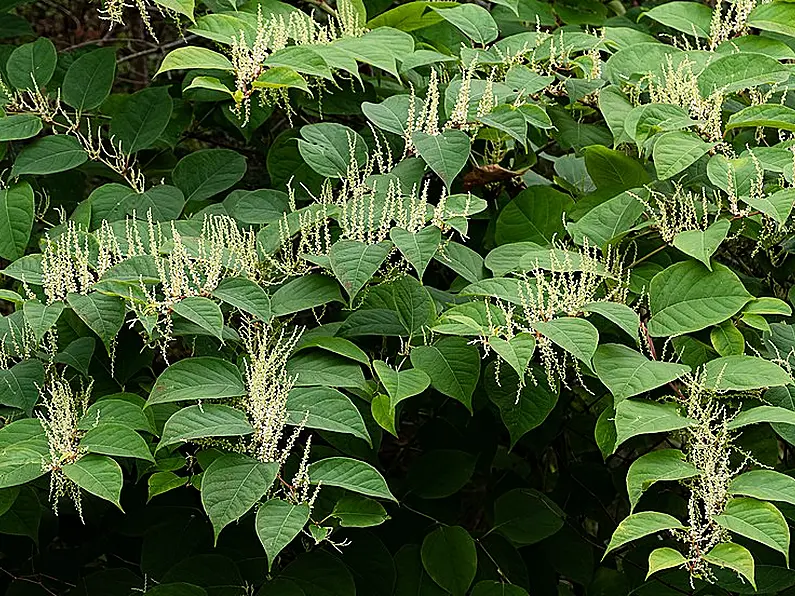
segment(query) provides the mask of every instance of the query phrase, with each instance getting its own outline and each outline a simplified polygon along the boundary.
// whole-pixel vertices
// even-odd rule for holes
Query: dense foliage
[[[787,472],[795,444],[795,321],[791,321],[795,269],[795,2],[754,0],[648,3],[589,0],[453,2],[218,0],[104,0],[104,4],[0,2],[0,255],[2,263],[0,342],[0,579],[11,595],[314,596],[795,594],[795,571],[789,569],[790,521],[795,519],[795,478]]]

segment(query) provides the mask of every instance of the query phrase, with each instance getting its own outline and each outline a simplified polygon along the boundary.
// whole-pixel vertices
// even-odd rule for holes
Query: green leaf
[[[205,357],[195,357],[178,361],[168,367],[156,380],[147,401],[147,406],[159,403],[190,400],[221,399],[245,395],[246,389],[239,370],[233,363],[219,358]]]
[[[488,342],[489,346],[496,352],[499,357],[511,366],[522,380],[524,377],[535,350],[536,342],[535,337],[531,334],[526,332],[522,332],[507,340],[495,336],[489,337]]]
[[[157,450],[167,446],[209,437],[227,437],[251,434],[253,430],[244,413],[238,409],[225,405],[209,404],[194,405],[179,409],[165,422],[160,443],[157,445]]]
[[[409,95],[394,95],[389,97],[380,103],[362,102],[361,107],[362,111],[367,118],[376,126],[385,131],[402,136],[406,135],[409,110],[411,101]]]
[[[164,472],[155,472],[149,477],[147,482],[148,492],[147,503],[155,497],[175,489],[186,486],[189,482],[189,478],[179,476],[169,471]]]
[[[202,504],[212,523],[216,543],[220,533],[226,525],[237,520],[250,510],[266,493],[277,477],[279,465],[273,462],[263,463],[240,453],[229,453],[219,457],[212,462],[203,474],[201,485],[201,496]]]
[[[172,12],[186,16],[192,21],[194,21],[194,0],[154,0],[154,3]]]
[[[616,405],[615,423],[617,435],[615,448],[631,438],[643,434],[666,432],[686,428],[696,424],[695,420],[680,415],[677,407],[673,404],[663,404],[631,399],[625,399]]]
[[[787,81],[790,75],[789,69],[774,58],[760,54],[739,52],[723,56],[709,63],[705,69],[698,75],[698,86],[702,96],[707,97],[718,89],[725,94],[733,93],[765,84],[775,84]]]
[[[602,344],[596,351],[593,361],[595,371],[600,380],[605,384],[613,395],[616,404],[627,398],[641,394],[666,384],[689,372],[689,366],[668,362],[652,361],[638,351],[619,344]]]
[[[73,463],[65,465],[62,469],[65,476],[87,492],[115,504],[121,511],[120,497],[123,481],[122,471],[118,463],[106,456],[89,454],[82,457]]]
[[[745,342],[744,337],[731,320],[727,320],[713,328],[710,333],[711,344],[721,356],[739,355],[743,354],[745,347]]]
[[[11,172],[12,178],[24,175],[46,175],[66,171],[78,167],[87,161],[88,157],[79,142],[73,137],[65,135],[54,135],[41,138],[32,144],[24,147],[15,160]]]
[[[269,68],[258,77],[252,84],[253,88],[280,89],[296,88],[311,93],[308,85],[306,79],[293,69],[285,66],[276,66]]]
[[[767,501],[778,501],[795,505],[795,479],[790,476],[772,470],[762,469],[747,471],[733,479],[729,486],[729,493],[733,495],[741,495]]]
[[[532,324],[533,328],[555,344],[580,360],[590,367],[592,359],[596,351],[599,337],[597,329],[590,323],[584,319],[573,317],[563,317],[545,321],[537,321]]]
[[[345,358],[329,352],[318,350],[306,350],[290,358],[287,363],[287,372],[294,380],[295,386],[323,386],[349,388],[362,388],[366,385],[360,365]]]
[[[173,50],[165,57],[160,67],[155,76],[165,72],[173,70],[194,69],[207,69],[212,70],[235,71],[232,63],[223,55],[209,49],[197,46],[188,46]]]
[[[34,137],[41,131],[43,127],[41,119],[37,116],[33,114],[18,114],[15,115],[0,117],[0,141],[5,141],[22,140]]]
[[[329,250],[329,259],[332,271],[352,301],[359,292],[375,274],[388,256],[392,247],[391,242],[383,242],[376,244],[369,244],[353,240],[339,240]]]
[[[497,39],[499,32],[497,25],[489,12],[484,8],[475,4],[465,4],[449,8],[432,8],[436,13],[461,31],[468,37],[482,46]]]
[[[47,438],[40,421],[36,418],[29,418],[15,421],[0,428],[0,488],[6,488],[26,483],[43,475],[46,471],[42,464],[50,456]]]
[[[213,296],[242,311],[252,315],[262,321],[267,323],[271,318],[271,305],[270,298],[258,284],[244,277],[230,277],[224,279],[213,291]]]
[[[311,76],[333,80],[329,67],[324,59],[322,54],[311,47],[303,46],[298,45],[285,47],[274,52],[262,63],[269,67],[285,67],[290,68],[297,72]]]
[[[513,489],[497,498],[494,505],[494,527],[517,547],[535,544],[557,533],[564,525],[565,514],[555,503],[538,491],[531,489]]]
[[[291,281],[278,289],[271,297],[271,307],[273,316],[282,316],[318,307],[331,302],[344,302],[340,290],[339,284],[332,278],[317,274],[309,274]]]
[[[792,210],[795,199],[795,190],[791,189],[784,189],[763,197],[743,196],[742,200],[755,209],[760,211],[773,219],[783,226],[787,221]]]
[[[566,228],[577,244],[582,245],[585,239],[589,240],[590,244],[603,247],[632,228],[645,210],[643,203],[630,193],[624,192],[592,208],[576,222],[567,223]],[[643,196],[645,191],[640,191],[636,196]]]
[[[737,276],[729,269],[722,265],[714,264],[712,272],[696,261],[687,261],[674,264],[654,276],[649,287],[649,302],[652,316],[648,324],[649,333],[654,337],[674,336],[697,331],[722,322],[734,315],[753,298],[747,291]]]
[[[775,104],[761,104],[742,109],[730,116],[725,128],[728,131],[736,128],[751,127],[770,127],[788,131],[795,131],[795,109],[787,106]]]
[[[65,75],[61,90],[63,102],[81,112],[99,107],[110,94],[116,73],[116,48],[109,47],[95,50],[81,56],[71,64]]]
[[[685,557],[677,550],[667,547],[664,547],[656,549],[649,554],[649,567],[646,579],[656,572],[679,567],[687,563]]]
[[[563,214],[572,208],[574,203],[570,196],[545,186],[533,186],[521,192],[501,210],[496,222],[495,239],[498,245],[528,241],[541,245],[549,245],[555,237],[561,237],[564,233]]]
[[[486,125],[509,135],[522,145],[526,145],[527,141],[527,120],[520,109],[507,104],[502,104],[497,106],[489,113],[480,117],[480,121]],[[537,106],[527,106],[525,107],[529,107],[537,108]],[[466,6],[475,6],[473,5],[463,5]]]
[[[302,336],[296,347],[295,352],[315,347],[319,348],[355,361],[366,366],[370,366],[370,360],[366,353],[357,346],[351,341],[341,337],[336,337],[328,335],[313,334]]]
[[[134,430],[121,423],[115,422],[102,422],[89,429],[80,441],[80,445],[89,452],[104,455],[135,458],[155,462],[145,440]]]
[[[33,190],[26,181],[0,189],[0,257],[13,261],[23,256],[31,235],[35,211],[35,204]]]
[[[99,424],[112,423],[119,423],[130,429],[148,432],[153,432],[150,423],[143,411],[141,405],[119,398],[108,398],[97,401],[88,408],[78,424],[79,430],[88,430]]]
[[[755,7],[748,16],[747,22],[748,26],[762,30],[784,35],[795,38],[795,6],[786,2],[776,2],[768,4],[761,4]]]
[[[774,423],[791,425],[795,425],[795,411],[781,407],[764,405],[751,408],[741,412],[733,419],[727,423],[727,429],[734,430],[753,424],[762,423]]]
[[[474,541],[467,531],[459,526],[444,526],[438,528],[426,536],[423,541],[421,552],[423,567],[435,582],[446,591],[454,596],[464,596],[475,577],[477,569],[477,549]]]
[[[268,566],[270,571],[277,556],[301,531],[309,519],[310,511],[308,505],[303,503],[297,504],[274,498],[261,505],[257,511],[256,520],[256,529],[257,535],[265,550],[268,560]]]
[[[5,72],[11,85],[18,89],[41,90],[49,83],[56,69],[57,57],[56,48],[50,40],[44,37],[40,37],[35,41],[18,46],[10,55],[5,66]]]
[[[172,307],[173,312],[197,325],[219,339],[222,339],[223,334],[224,320],[220,307],[213,301],[207,298],[200,296],[188,296],[175,303]]]
[[[372,466],[365,462],[345,457],[332,457],[313,462],[309,467],[309,475],[311,483],[339,487],[364,495],[396,501],[381,474]]]
[[[589,313],[595,313],[605,318],[613,323],[626,332],[632,339],[637,339],[640,322],[640,318],[637,312],[624,304],[612,302],[594,302],[583,305],[583,311]]]
[[[390,518],[381,503],[367,497],[353,494],[345,494],[335,505],[331,515],[339,520],[340,526],[345,527],[369,527],[379,525]]]
[[[64,302],[55,302],[46,306],[37,300],[33,299],[25,302],[23,306],[23,310],[26,320],[38,341],[41,341],[47,331],[53,327],[59,318],[64,309]]]
[[[103,342],[110,355],[115,339],[123,324],[126,313],[124,299],[93,292],[85,295],[73,293],[67,294],[67,303],[80,318]]]
[[[452,449],[435,449],[425,452],[413,462],[407,477],[409,487],[412,493],[423,499],[441,499],[451,496],[459,491],[469,482],[473,475],[477,458],[471,454],[464,451]]]
[[[148,87],[124,98],[111,120],[110,133],[116,143],[120,143],[125,152],[132,153],[151,147],[164,131],[170,120],[173,108],[173,104],[168,87]]]
[[[44,368],[41,362],[34,359],[21,361],[10,368],[0,371],[0,404],[21,410],[30,415],[39,398],[39,389],[45,386]]]
[[[632,514],[621,521],[612,536],[604,555],[605,556],[614,550],[628,543],[665,530],[682,529],[682,524],[675,518],[667,514],[651,511],[646,511]]]
[[[352,163],[361,166],[367,161],[368,148],[363,138],[357,133],[348,127],[337,123],[320,123],[305,126],[300,129],[301,138],[298,142],[298,149],[305,162],[317,173],[328,178],[343,178],[347,175],[349,167]]]
[[[653,157],[658,177],[662,179],[668,179],[683,171],[702,157],[716,145],[703,141],[696,134],[676,131],[663,133],[654,144]]]
[[[470,153],[470,137],[465,133],[456,129],[450,129],[436,135],[430,135],[420,131],[414,132],[411,139],[419,155],[445,184],[449,192],[453,181],[467,163]]]
[[[727,504],[722,514],[715,516],[714,520],[725,529],[765,545],[783,554],[787,565],[789,564],[789,555],[790,535],[787,521],[778,509],[770,503],[746,497],[731,499]]]
[[[709,552],[704,555],[704,559],[710,564],[734,570],[748,580],[755,592],[756,591],[754,558],[750,551],[741,545],[730,543],[721,543],[714,546]]]
[[[529,370],[538,383],[527,383],[520,388],[518,375],[512,370],[501,369],[498,376],[495,363],[490,363],[484,376],[484,385],[490,400],[498,407],[502,421],[509,433],[511,450],[527,432],[541,425],[549,415],[557,403],[559,391],[557,387],[551,387],[545,379],[545,372],[537,365],[529,364]]]
[[[339,391],[331,387],[295,387],[289,393],[286,406],[288,413],[288,423],[295,425],[303,424],[307,427],[335,432],[351,434],[370,443],[370,437],[360,412],[349,398]]]
[[[173,171],[172,178],[174,184],[183,192],[186,201],[198,201],[209,198],[231,187],[243,177],[247,168],[245,158],[235,151],[228,149],[204,149],[190,153],[178,162]]]
[[[483,259],[477,252],[461,244],[449,240],[440,251],[434,256],[435,260],[446,265],[470,283],[474,283],[487,277],[487,273],[484,266]]]
[[[674,1],[657,6],[641,15],[649,18],[661,24],[686,34],[705,39],[710,38],[710,28],[712,16],[712,11],[710,7],[696,2]]]
[[[597,189],[613,193],[617,193],[644,186],[652,179],[640,162],[618,151],[599,145],[595,145],[586,148],[584,152],[586,168]]]
[[[407,261],[414,267],[421,280],[428,265],[437,252],[441,243],[441,230],[435,226],[428,226],[415,233],[394,226],[390,231],[390,238],[396,247]]]
[[[444,337],[431,346],[419,346],[412,349],[410,355],[411,362],[414,368],[424,371],[430,378],[432,386],[438,391],[459,401],[472,411],[472,397],[480,375],[480,355],[476,347],[468,343],[466,339],[458,337]]]
[[[678,233],[673,240],[673,245],[678,249],[688,255],[700,261],[711,271],[711,257],[717,250],[722,242],[726,239],[730,226],[729,220],[725,219],[721,219],[716,221],[705,230],[691,230]]]
[[[408,398],[422,393],[429,387],[431,380],[429,376],[421,370],[416,368],[405,370],[397,371],[388,366],[387,363],[379,360],[374,360],[372,364],[378,378],[384,387],[390,399],[390,405],[393,408],[402,401]]]
[[[643,493],[655,483],[661,481],[672,481],[685,479],[698,475],[699,471],[696,467],[684,460],[684,455],[681,451],[674,449],[663,449],[653,451],[642,456],[631,464],[627,473],[626,483],[632,512],[635,508]]]
[[[793,382],[788,373],[775,363],[756,356],[734,355],[719,358],[712,360],[705,365],[703,382],[706,387],[719,391],[741,391],[757,389],[765,387],[784,386]]]

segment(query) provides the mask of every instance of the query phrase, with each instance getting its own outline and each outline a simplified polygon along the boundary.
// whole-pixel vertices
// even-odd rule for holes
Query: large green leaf
[[[732,543],[722,543],[714,546],[709,552],[704,555],[704,560],[714,565],[731,569],[738,573],[748,580],[755,592],[756,591],[754,558],[750,551],[744,547],[740,545]]]
[[[468,37],[482,46],[495,40],[499,32],[497,25],[488,10],[476,4],[464,4],[450,8],[433,8],[436,13],[460,30]]]
[[[715,145],[700,139],[696,134],[675,131],[662,134],[657,140],[653,149],[653,157],[658,177],[662,179],[670,178],[680,173],[706,154]]]
[[[165,423],[157,449],[170,445],[208,437],[217,437],[238,436],[250,434],[253,430],[245,415],[241,410],[225,405],[209,404],[193,405],[177,410]]]
[[[627,473],[626,483],[632,512],[643,493],[656,482],[682,480],[699,474],[699,469],[684,460],[684,455],[681,451],[674,449],[664,449],[653,451],[640,457],[631,464]]]
[[[674,404],[663,404],[631,399],[625,399],[616,405],[615,425],[617,434],[616,443],[617,447],[632,437],[644,434],[664,432],[682,429],[696,424],[695,420],[681,415]]]
[[[776,507],[768,502],[746,497],[730,499],[722,513],[714,518],[718,524],[730,531],[765,545],[783,554],[788,565],[789,557],[790,533],[786,519]]]
[[[430,377],[432,387],[438,391],[461,402],[471,411],[472,407],[472,397],[480,375],[480,355],[476,347],[469,344],[466,339],[458,337],[445,337],[430,346],[420,346],[413,348],[410,354],[412,366],[423,371]]]
[[[164,131],[170,120],[173,108],[173,103],[169,93],[168,87],[148,87],[131,95],[126,96],[111,120],[110,133],[126,152],[133,153],[151,147]]]
[[[57,60],[57,53],[54,44],[45,37],[40,37],[35,41],[17,46],[7,59],[5,66],[5,72],[11,85],[19,89],[40,90],[46,86],[53,76],[56,68]],[[5,20],[9,15],[4,15]]]
[[[310,274],[293,280],[276,290],[271,298],[271,308],[273,316],[282,316],[322,306],[331,302],[343,302],[339,284],[329,277],[317,274]]]
[[[710,37],[710,27],[712,16],[712,11],[710,7],[697,2],[683,1],[674,1],[657,6],[646,12],[641,13],[641,16],[647,17],[663,25],[684,33],[705,39]]]
[[[760,469],[746,472],[733,479],[729,486],[729,494],[747,496],[761,500],[785,502],[795,506],[795,478],[772,470]]]
[[[351,165],[360,166],[366,162],[368,150],[363,138],[357,133],[346,126],[336,123],[321,123],[304,126],[300,129],[301,138],[298,142],[298,147],[302,157],[313,170],[324,177],[333,178],[342,178],[346,176]]]
[[[231,277],[223,280],[213,291],[213,296],[242,311],[252,315],[264,322],[271,319],[271,305],[270,298],[258,284],[244,277]]]
[[[66,477],[72,481],[80,488],[96,496],[111,502],[121,509],[120,496],[123,483],[123,477],[121,467],[112,459],[103,455],[96,455],[90,454],[82,457],[73,463],[65,465],[62,469]]]
[[[654,337],[678,335],[700,330],[722,322],[735,314],[753,298],[736,275],[725,266],[716,264],[711,271],[696,261],[687,261],[674,264],[659,273],[653,278],[649,287],[649,302],[652,316],[648,324],[649,333]]]
[[[541,245],[549,245],[555,237],[561,237],[565,231],[563,220],[563,214],[571,209],[574,203],[570,196],[546,186],[535,186],[524,190],[502,209],[496,223],[495,240],[499,245],[520,242],[532,242]]]
[[[85,295],[72,293],[67,296],[67,303],[86,325],[99,336],[110,354],[115,339],[123,324],[126,312],[124,300],[118,297],[101,294],[96,291]]]
[[[345,457],[332,457],[313,462],[309,467],[309,475],[312,483],[338,487],[369,496],[391,500],[395,499],[382,475],[372,466],[365,462]]]
[[[333,272],[352,301],[378,270],[389,254],[392,247],[391,242],[383,242],[376,244],[366,244],[362,242],[353,240],[340,240],[333,245],[329,253],[329,261]]]
[[[646,511],[632,514],[621,521],[613,534],[605,552],[605,556],[614,550],[632,541],[667,530],[682,529],[682,524],[675,518],[667,514],[651,511]]]
[[[229,71],[235,70],[232,63],[223,55],[203,47],[191,46],[173,49],[164,59],[158,71],[155,76],[171,70],[194,69],[203,69]]]
[[[35,204],[33,190],[27,182],[23,182],[0,189],[0,257],[13,261],[23,256],[31,235],[35,211]]]
[[[470,139],[468,135],[460,130],[451,129],[435,135],[431,135],[420,131],[413,133],[412,141],[416,148],[419,155],[441,179],[449,190],[455,177],[459,174],[466,164],[470,154]]]
[[[64,102],[79,111],[90,110],[98,107],[109,95],[114,81],[116,70],[116,61],[115,48],[109,47],[95,50],[81,56],[71,64],[65,75],[61,91]]]
[[[212,462],[203,474],[201,486],[201,497],[202,503],[213,525],[215,540],[226,525],[237,520],[250,510],[266,493],[277,477],[279,466],[275,462],[264,463],[239,453],[224,454]]]
[[[89,429],[80,441],[80,445],[89,452],[104,455],[142,459],[154,462],[154,459],[145,440],[134,430],[124,424],[117,422],[102,422]]]
[[[30,145],[25,146],[15,160],[11,172],[12,177],[27,175],[44,175],[57,173],[73,169],[87,161],[88,156],[81,145],[74,137],[65,135],[56,135],[41,138]]]
[[[475,573],[477,569],[477,550],[475,542],[466,530],[459,526],[448,526],[438,528],[426,536],[422,543],[422,565],[435,582],[454,596],[464,596],[475,578]]]
[[[347,433],[369,442],[370,437],[360,412],[348,397],[333,387],[296,387],[291,390],[287,400],[288,422],[295,425],[303,424],[307,427],[335,432]]]
[[[716,359],[707,363],[704,368],[705,377],[703,381],[707,387],[722,391],[732,390],[741,391],[757,389],[765,387],[784,386],[792,383],[792,379],[788,373],[775,363],[759,357],[740,355],[733,355]]]
[[[538,321],[533,323],[534,329],[558,346],[565,350],[590,367],[592,359],[596,351],[599,337],[597,329],[590,323],[584,319],[573,317],[563,317],[545,321]]]
[[[234,364],[223,359],[210,357],[193,357],[176,362],[170,366],[156,379],[147,401],[147,406],[159,403],[190,400],[219,399],[243,396],[246,391],[240,372]]]
[[[190,153],[177,163],[172,174],[173,183],[183,192],[186,201],[198,201],[209,198],[229,188],[239,181],[245,173],[247,168],[245,158],[237,152],[229,149],[205,149]]]
[[[740,52],[726,55],[711,62],[698,76],[698,85],[702,95],[706,97],[715,91],[720,90],[724,93],[731,93],[766,84],[780,83],[787,80],[790,74],[789,70],[776,59],[761,54]]]
[[[689,371],[689,367],[679,364],[667,362],[652,361],[638,351],[619,344],[603,344],[597,349],[593,359],[594,369],[601,381],[606,385],[613,395],[616,404],[625,399],[652,390],[678,378]]]
[[[202,296],[188,296],[175,303],[172,307],[173,312],[182,317],[197,325],[219,339],[222,339],[224,322],[223,314],[217,303],[210,299]]]
[[[673,245],[679,250],[703,263],[708,269],[712,270],[711,261],[711,257],[717,250],[722,242],[726,239],[730,226],[730,222],[726,219],[722,219],[716,221],[704,230],[691,230],[678,233],[673,240]]]
[[[43,127],[41,119],[37,116],[33,114],[19,114],[15,115],[0,117],[0,141],[24,140],[35,136],[41,131]]]
[[[301,531],[309,519],[310,511],[309,506],[303,503],[297,504],[274,498],[261,505],[257,511],[256,520],[256,532],[267,554],[269,569],[273,567],[273,563],[278,555]]]
[[[390,230],[390,238],[402,255],[414,268],[421,280],[428,265],[438,250],[441,242],[441,230],[435,226],[429,226],[417,232],[413,233],[397,227]]]
[[[748,16],[747,24],[752,27],[762,30],[785,35],[791,37],[795,37],[795,6],[786,2],[774,2],[776,3],[762,4],[755,7]]]

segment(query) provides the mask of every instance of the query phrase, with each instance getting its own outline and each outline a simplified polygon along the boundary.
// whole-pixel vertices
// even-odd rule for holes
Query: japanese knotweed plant
[[[13,593],[289,594],[355,596],[445,593],[460,596],[791,593],[795,582],[788,560],[795,482],[790,475],[795,433],[792,312],[795,97],[791,92],[795,6],[787,2],[397,2],[365,0],[103,2],[99,19],[76,0],[45,8],[22,0],[0,5],[0,518],[1,590]]]

